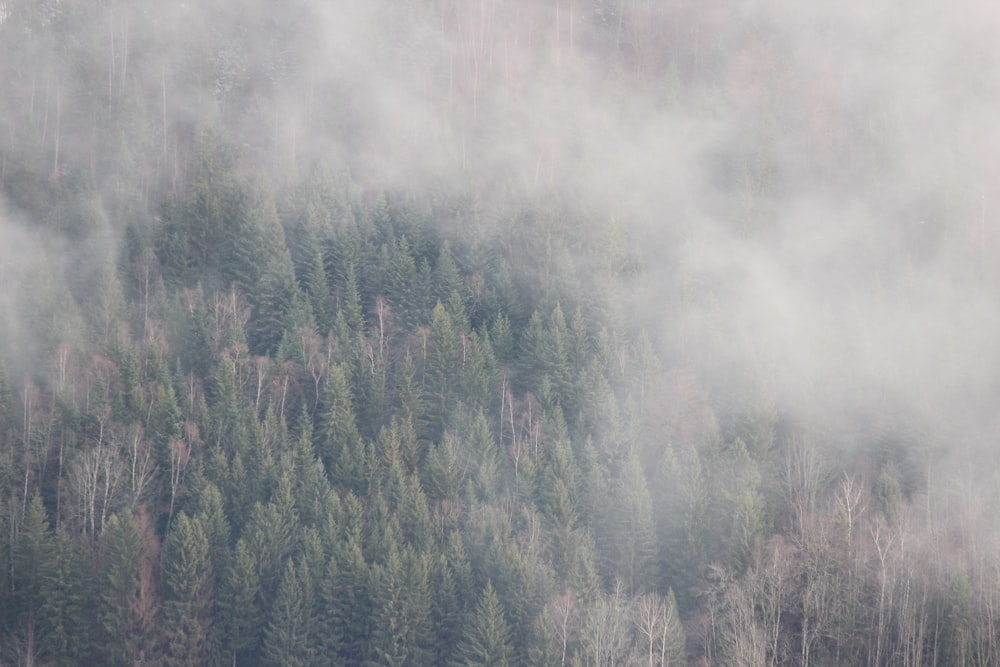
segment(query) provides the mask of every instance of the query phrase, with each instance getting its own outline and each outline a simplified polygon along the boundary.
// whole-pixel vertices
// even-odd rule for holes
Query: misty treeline
[[[877,9],[860,19],[833,12],[828,23],[785,4],[627,0],[316,2],[0,0],[0,542],[0,665],[992,665],[1000,662],[1000,486],[988,439],[996,401],[987,184],[994,168],[975,149],[990,138],[940,133],[939,180],[916,162],[915,140],[940,125],[878,93],[896,63],[862,26],[885,26]],[[964,95],[983,81],[951,76],[937,103],[971,99],[963,121],[974,130],[992,100]],[[974,34],[948,55],[981,66],[985,52]],[[922,9],[888,43],[912,47],[912,25],[933,19]],[[871,79],[855,68],[859,50],[876,50]],[[927,344],[907,336],[944,317]],[[824,50],[806,53],[796,29]]]

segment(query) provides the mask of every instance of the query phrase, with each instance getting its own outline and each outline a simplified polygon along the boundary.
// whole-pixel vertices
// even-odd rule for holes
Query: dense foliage
[[[388,163],[406,151],[375,156],[366,117],[376,105],[341,62],[317,78],[316,8],[293,2],[279,13],[252,4],[10,0],[0,3],[0,185],[8,203],[0,291],[0,664],[103,665],[665,665],[698,664],[991,665],[1000,660],[1000,532],[988,518],[996,498],[961,491],[931,495],[931,449],[920,434],[871,418],[851,447],[835,431],[781,409],[770,392],[767,364],[706,363],[699,337],[739,336],[715,315],[713,288],[603,207],[588,207],[538,160],[525,172],[470,168],[463,143],[459,169],[398,175]],[[503,74],[504,21],[533,14],[532,3],[491,3],[497,27],[474,29],[473,3],[407,2],[374,17],[388,43],[370,45],[389,66],[424,66],[429,105],[453,106],[446,135],[483,149],[482,117],[525,92]],[[535,22],[524,71],[537,67],[554,40],[567,69],[571,51],[605,60],[603,90],[658,90],[664,108],[722,78],[720,48],[674,29],[666,47],[650,32],[691,18],[681,4],[661,12],[582,0],[564,3],[577,30],[543,39]],[[760,231],[777,182],[768,129],[715,158],[720,179],[733,186],[740,234]],[[445,55],[402,29],[416,15],[458,37]],[[852,158],[832,156],[826,168],[865,181]],[[732,35],[734,48],[773,65],[744,35]],[[668,311],[670,326],[650,328],[649,308]],[[280,122],[299,113],[305,138]]]

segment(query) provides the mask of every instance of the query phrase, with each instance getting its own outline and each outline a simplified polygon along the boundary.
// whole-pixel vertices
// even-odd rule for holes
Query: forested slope
[[[526,0],[288,3],[0,0],[0,663],[4,665],[991,665],[1000,661],[1000,525],[996,522],[997,278],[991,90],[979,71],[993,61],[989,10],[947,22],[925,7],[897,26],[890,10],[860,18],[830,6],[807,10],[771,3]]]

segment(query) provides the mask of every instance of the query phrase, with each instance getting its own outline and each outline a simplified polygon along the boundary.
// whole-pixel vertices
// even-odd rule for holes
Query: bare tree
[[[768,648],[771,643],[769,633],[756,614],[757,601],[753,587],[748,585],[746,580],[727,586],[724,594],[720,636],[722,653],[728,664],[740,667],[752,667],[768,664]]]
[[[867,502],[863,485],[856,482],[854,477],[844,471],[838,490],[837,488],[836,505],[838,518],[844,526],[845,538],[848,543],[852,540],[854,528],[859,518],[867,508]]]
[[[665,667],[683,664],[684,658],[684,636],[677,609],[671,593],[666,599],[654,593],[646,593],[634,600],[632,607],[632,619],[637,638],[637,644],[643,651],[645,658],[644,662],[650,667]]]
[[[545,638],[546,647],[545,664],[552,664],[555,658],[554,653],[558,653],[558,665],[566,665],[570,658],[571,645],[580,627],[580,611],[575,593],[571,588],[562,594],[550,600],[539,616],[538,621],[541,635]]]
[[[883,656],[886,649],[888,617],[889,612],[888,605],[892,590],[889,568],[890,563],[889,558],[891,550],[896,538],[894,532],[884,525],[881,520],[876,520],[870,528],[870,535],[877,554],[879,596],[873,636],[875,644],[872,665],[883,665]]]
[[[805,433],[791,437],[785,452],[779,473],[781,477],[782,487],[787,505],[792,514],[794,527],[800,539],[804,540],[809,533],[806,524],[816,514],[820,493],[827,479],[826,465],[814,440]]]
[[[118,437],[128,475],[128,508],[133,511],[137,510],[139,504],[143,501],[156,474],[155,460],[151,441],[145,437],[145,432],[141,425],[137,423],[123,429]]]
[[[95,445],[83,453],[76,462],[69,477],[77,503],[79,517],[82,522],[84,531],[93,538],[103,529],[107,519],[113,512],[118,499],[119,485],[123,476],[124,468],[119,449],[105,438],[101,438]]]
[[[581,635],[581,647],[585,663],[597,667],[611,667],[626,663],[630,652],[628,613],[628,602],[624,592],[624,587],[620,582],[610,595],[601,595],[585,613]]]

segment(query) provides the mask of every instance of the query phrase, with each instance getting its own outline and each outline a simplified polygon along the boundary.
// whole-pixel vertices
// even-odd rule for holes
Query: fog
[[[53,660],[82,665],[167,658],[177,664],[286,663],[296,636],[303,664],[327,650],[332,663],[471,664],[481,594],[496,625],[510,622],[510,663],[653,664],[653,637],[672,635],[672,663],[795,664],[823,664],[996,664],[1000,653],[997,581],[1000,396],[1000,13],[987,1],[676,0],[0,0],[0,481],[0,589],[0,662]],[[317,619],[310,630],[284,632],[279,602]],[[201,588],[177,586],[190,551],[204,564]],[[97,614],[68,601],[63,590],[92,591]],[[622,639],[614,659],[595,640],[606,630]],[[139,572],[113,569],[129,548]]]
[[[628,296],[629,314],[652,332],[670,367],[694,367],[714,390],[751,369],[761,369],[781,411],[807,419],[842,419],[836,429],[849,432],[881,414],[895,429],[905,424],[941,441],[984,442],[995,423],[998,361],[996,196],[998,132],[997,12],[987,3],[848,4],[765,1],[698,3],[564,3],[511,2],[439,3],[433,7],[327,4],[321,9],[313,76],[338,79],[362,107],[348,136],[326,138],[373,180],[409,190],[468,182],[483,197],[553,195],[574,203],[588,219],[623,225],[646,271]],[[684,282],[697,286],[694,302],[677,304],[676,287]],[[313,108],[296,116],[319,119],[323,111]]]
[[[217,3],[108,5],[106,26],[92,25],[94,44],[107,44],[109,90],[136,76],[151,125],[150,188],[138,195],[150,202],[184,166],[188,124],[222,124],[240,138],[246,159],[276,173],[321,159],[348,168],[361,187],[414,193],[475,194],[477,218],[441,221],[441,225],[503,225],[512,200],[529,209],[555,199],[596,229],[619,225],[644,270],[620,295],[630,325],[650,331],[668,367],[694,370],[717,397],[731,379],[757,373],[783,413],[806,420],[836,418],[842,431],[881,412],[931,431],[936,440],[982,441],[994,425],[998,370],[997,316],[998,264],[997,200],[998,14],[988,2],[838,2],[585,0],[441,2],[301,2],[292,7]],[[45,117],[44,162],[88,164],[87,152],[111,151],[103,137],[73,136],[53,146],[53,87],[76,101],[90,99],[74,88],[72,65],[62,61],[27,72],[7,68],[16,93],[7,104],[4,170],[13,174],[23,127],[14,110]],[[192,51],[169,35],[211,33],[208,50]],[[214,76],[214,100],[193,96],[188,82]],[[17,33],[34,47],[25,57],[45,59],[57,47],[34,42],[27,27]],[[68,7],[54,2],[35,21],[59,20]],[[3,258],[7,286],[21,256],[15,249]],[[21,234],[5,223],[5,248],[21,248]],[[19,15],[17,2],[0,10],[4,23]],[[132,34],[156,36],[148,44],[124,41]],[[121,234],[101,232],[101,245]]]

